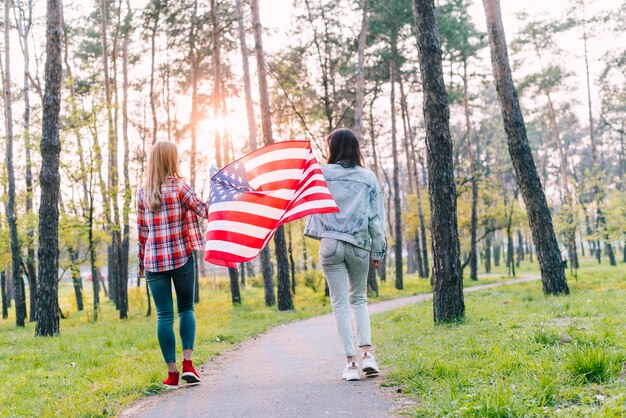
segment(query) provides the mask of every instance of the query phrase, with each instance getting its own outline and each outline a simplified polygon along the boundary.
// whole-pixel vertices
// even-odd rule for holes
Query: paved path
[[[379,387],[380,378],[345,383],[340,377],[344,363],[332,315],[325,315],[275,327],[253,340],[243,343],[238,349],[227,352],[204,365],[202,370],[203,384],[193,387],[184,387],[161,396],[145,398],[124,412],[121,416],[136,417],[308,417],[348,416],[367,417],[384,417],[392,415],[391,409],[396,406],[392,400],[385,398]],[[431,294],[423,294],[368,305],[370,313],[374,314],[433,298]],[[466,292],[477,291],[507,284],[536,280],[540,277],[527,277],[467,288]]]

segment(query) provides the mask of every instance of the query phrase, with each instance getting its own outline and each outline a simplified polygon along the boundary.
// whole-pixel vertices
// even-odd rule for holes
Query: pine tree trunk
[[[418,204],[418,215],[420,223],[420,228],[422,255],[423,269],[423,273],[422,278],[428,278],[430,275],[430,271],[428,257],[426,230],[423,212],[421,202],[421,187],[418,180],[416,181],[416,185]]]
[[[255,50],[259,83],[259,89],[260,103],[264,144],[267,145],[274,143],[272,132],[271,113],[269,99],[269,92],[267,82],[267,74],[265,58],[262,39],[262,28],[259,13],[259,0],[251,0],[251,4],[253,24],[253,29],[255,41]],[[293,304],[289,290],[289,276],[284,227],[282,226],[277,229],[274,239],[277,267],[278,294],[279,310],[293,309]],[[270,283],[265,273],[268,266],[264,264],[263,268],[266,293],[269,288]],[[266,303],[273,298],[273,284],[271,298],[266,294]],[[262,257],[262,262],[269,263],[269,257]]]
[[[246,266],[243,262],[239,264],[240,280],[240,285],[245,288],[246,284]]]
[[[155,53],[156,51],[155,42],[159,23],[161,7],[160,0],[152,0],[152,4],[154,5],[154,13],[150,37],[151,47],[150,76],[150,86],[149,88],[150,104],[152,119],[152,144],[154,145],[157,140],[157,136],[158,124],[156,110],[157,95],[154,88],[155,80]],[[191,26],[195,25],[192,21]]]
[[[59,159],[61,148],[59,133],[59,117],[61,98],[62,65],[61,48],[61,41],[63,33],[62,5],[60,0],[47,0],[47,6],[45,88],[43,103],[41,151],[41,172],[40,176],[41,192],[41,199],[39,213],[39,248],[38,252],[39,266],[39,285],[37,289],[37,323],[35,332],[36,336],[53,336],[59,334],[58,281],[58,233],[60,185]]]
[[[423,104],[426,129],[426,140],[431,216],[431,228],[433,259],[433,302],[435,323],[454,321],[463,318],[465,310],[457,224],[456,205],[456,189],[453,170],[452,145],[449,129],[449,113],[448,100],[442,72],[441,49],[436,21],[434,0],[413,0],[413,9],[423,91]]]
[[[264,284],[265,296],[265,303],[267,307],[272,306],[276,304],[276,300],[274,292],[273,269],[271,261],[270,256],[269,246],[266,245],[261,251],[260,255],[261,259],[261,264],[263,280]]]
[[[392,54],[390,68],[391,93],[390,97],[391,111],[391,126],[392,148],[393,170],[393,179],[394,219],[395,251],[395,285],[396,289],[403,289],[403,259],[402,255],[403,251],[402,230],[401,207],[399,180],[399,169],[395,105],[395,63],[397,55],[397,37],[392,35],[391,40],[391,46]]]
[[[527,139],[526,130],[521,110],[512,78],[503,26],[500,11],[500,0],[483,0],[487,23],[493,73],[503,116],[505,129],[508,139],[509,151],[516,173],[517,181],[527,209],[529,221],[540,266],[544,293],[549,294],[568,294],[569,290],[564,272],[561,268],[561,258],[552,223],[551,216]]]
[[[287,251],[288,251],[291,282],[291,292],[294,296],[296,292],[296,285],[295,266],[295,262],[293,256],[293,252],[292,231],[291,224],[289,224],[288,231],[288,237],[289,241]]]
[[[378,287],[376,270],[372,265],[370,262],[370,266],[368,272],[367,284],[369,291],[375,293],[376,297],[378,297],[379,293],[379,289]]]
[[[82,285],[82,278],[80,272],[80,266],[78,263],[78,255],[77,251],[73,248],[69,246],[68,251],[70,258],[71,264],[70,269],[71,275],[78,311],[83,311],[84,307],[83,308]]]
[[[10,73],[10,17],[11,3],[9,0],[5,0],[4,5],[4,42],[5,62],[3,82],[4,84],[4,104],[6,136],[6,156],[5,158],[8,177],[8,197],[6,205],[6,214],[9,228],[11,255],[12,271],[12,275],[15,291],[16,325],[19,327],[25,327],[26,311],[25,292],[24,283],[21,272],[22,261],[21,252],[19,245],[17,227],[17,217],[15,213],[15,198],[16,192],[15,179],[15,175],[13,163],[13,131],[12,108],[11,78]]]
[[[242,0],[236,0],[236,6],[238,25],[238,32],[240,48],[242,60],[245,100],[246,100],[246,112],[248,125],[249,143],[249,150],[252,151],[257,149],[257,128],[255,120],[251,90],[250,70],[249,68],[248,49],[246,44],[245,33],[244,18]]]
[[[122,234],[121,275],[125,280],[125,285],[120,288],[122,293],[121,298],[123,303],[120,309],[120,319],[127,318],[128,303],[127,284],[129,273],[130,228],[129,218],[132,195],[130,183],[129,164],[129,156],[130,152],[128,134],[128,70],[129,56],[128,51],[130,30],[131,30],[132,13],[130,0],[126,0],[127,11],[124,24],[123,33],[123,53],[122,69],[123,75],[122,122],[122,132],[124,148],[124,162],[123,166],[124,184],[124,202],[122,216],[122,221],[123,227]]]
[[[8,317],[7,291],[7,283],[5,270],[3,269],[0,273],[0,287],[2,307],[2,319],[7,319]]]
[[[88,240],[90,263],[92,279],[93,303],[93,322],[97,322],[98,318],[100,300],[99,302],[99,290],[100,276],[99,271],[96,266],[96,248],[93,235],[94,218],[93,216],[94,212],[92,190],[92,183],[90,180],[89,199],[88,224]]]
[[[228,268],[230,282],[231,300],[233,305],[241,305],[242,302],[239,287],[239,271],[235,268]]]
[[[472,147],[472,140],[473,134],[471,125],[469,105],[468,90],[467,58],[463,62],[463,102],[466,126],[466,132],[465,137],[466,145],[466,149],[470,166],[469,174],[471,178],[471,210],[470,233],[470,251],[469,255],[470,277],[471,280],[478,280],[477,245],[477,213],[478,191],[478,186],[476,168],[476,159]]]
[[[363,125],[362,121],[363,117],[364,95],[365,91],[365,53],[368,25],[368,0],[362,0],[361,9],[362,7],[362,15],[361,26],[359,34],[358,43],[357,75],[356,78],[356,100],[354,120],[354,130],[357,137],[360,141],[362,138],[362,133]]]
[[[23,122],[25,161],[26,205],[26,212],[29,216],[33,211],[33,194],[30,133],[30,79],[29,64],[30,60],[29,47],[29,37],[32,20],[32,1],[29,0],[26,11],[21,1],[17,1],[17,28],[21,41],[24,64],[23,85],[23,97],[24,107]],[[36,274],[34,238],[34,229],[31,222],[27,223],[27,247],[26,268],[29,285],[29,293],[30,307],[29,318],[30,322],[34,322],[36,315],[36,289],[37,285]]]
[[[485,238],[485,273],[490,273],[491,271],[491,258],[492,244],[492,240],[491,233],[488,233]]]

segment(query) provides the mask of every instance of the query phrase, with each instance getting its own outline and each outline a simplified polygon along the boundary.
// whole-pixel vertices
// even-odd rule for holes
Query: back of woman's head
[[[169,177],[181,178],[179,173],[177,148],[175,143],[168,141],[157,141],[149,154],[144,183],[144,205],[151,210],[156,211],[160,209],[161,203],[161,197],[160,188],[164,181]]]
[[[344,128],[334,130],[328,135],[327,140],[329,151],[329,156],[327,162],[329,164],[341,162],[351,166],[357,165],[363,167],[363,157],[360,150],[360,145],[356,136],[352,130]]]

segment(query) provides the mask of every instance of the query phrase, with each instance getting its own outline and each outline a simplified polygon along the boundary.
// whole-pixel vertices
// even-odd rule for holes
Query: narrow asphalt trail
[[[336,416],[385,417],[393,415],[394,402],[384,397],[379,387],[380,377],[353,382],[342,381],[341,377],[344,361],[332,315],[325,315],[275,327],[262,334],[255,339],[242,343],[237,349],[227,352],[204,365],[200,373],[203,381],[200,385],[180,388],[163,395],[142,399],[120,415],[127,417],[293,417],[321,417]],[[433,294],[423,294],[368,305],[370,313],[375,314],[430,299]],[[508,284],[539,280],[539,277],[526,277],[464,289],[467,293]]]

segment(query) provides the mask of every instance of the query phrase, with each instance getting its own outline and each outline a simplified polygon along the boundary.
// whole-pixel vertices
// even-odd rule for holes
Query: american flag
[[[339,210],[329,191],[321,170],[313,154],[309,141],[286,141],[272,144],[254,151],[226,166],[211,176],[211,185],[208,227],[206,234],[205,260],[213,264],[228,267],[236,267],[236,263],[253,260],[270,240],[279,226],[310,214],[335,212]]]

